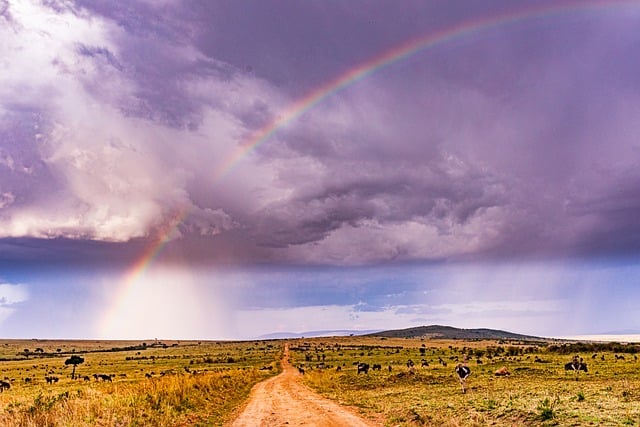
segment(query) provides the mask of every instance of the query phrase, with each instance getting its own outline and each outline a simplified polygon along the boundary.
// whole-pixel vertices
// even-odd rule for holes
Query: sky
[[[407,1],[171,0],[0,0],[0,338],[200,339],[250,339],[274,332],[392,329],[437,324],[468,328],[485,327],[543,336],[640,331],[640,261],[640,55],[640,3],[636,1],[454,0]]]

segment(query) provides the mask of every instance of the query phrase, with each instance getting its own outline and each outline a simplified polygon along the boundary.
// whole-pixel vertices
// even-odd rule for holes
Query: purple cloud
[[[604,14],[582,9],[496,25],[414,54],[329,97],[282,128],[234,166],[227,176],[216,180],[214,174],[236,147],[316,86],[401,43],[458,22],[499,13],[515,6],[505,2],[462,9],[462,3],[411,3],[401,10],[385,5],[329,5],[297,2],[255,3],[252,15],[233,3],[136,2],[122,5],[89,0],[75,3],[0,2],[5,71],[0,79],[0,237],[10,246],[20,239],[39,239],[44,247],[55,247],[61,238],[92,248],[92,242],[109,242],[114,249],[148,243],[165,230],[172,236],[164,254],[188,253],[191,260],[233,259],[238,262],[361,264],[396,261],[428,261],[512,257],[637,253],[638,215],[637,131],[638,61],[628,52],[637,42],[637,15],[613,7]]]

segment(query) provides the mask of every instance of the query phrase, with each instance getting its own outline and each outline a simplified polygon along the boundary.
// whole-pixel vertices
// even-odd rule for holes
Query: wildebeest
[[[94,374],[94,378],[97,380],[101,380],[105,381],[112,382],[112,375],[102,374]]]
[[[59,379],[58,377],[50,376],[46,376],[45,379],[47,384],[51,384],[56,383],[60,380]]]
[[[300,374],[304,375],[305,373],[305,372],[304,368],[300,367],[298,367],[298,370]]]
[[[466,391],[466,380],[469,376],[471,373],[471,371],[469,367],[464,365],[460,363],[456,365],[455,369],[456,375],[457,373],[462,388],[462,392],[465,393]]]
[[[371,368],[372,370],[376,370],[380,371],[382,367],[380,364],[373,364]]]
[[[359,363],[357,366],[357,374],[361,373],[362,372],[366,374],[368,373],[369,368],[369,364],[365,363]]]
[[[0,380],[0,392],[2,392],[5,390],[6,390],[10,389],[11,385],[10,383],[6,381]]]

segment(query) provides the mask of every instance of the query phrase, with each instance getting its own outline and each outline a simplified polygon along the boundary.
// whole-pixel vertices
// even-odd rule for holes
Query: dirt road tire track
[[[298,381],[300,374],[289,362],[288,346],[286,347],[282,362],[283,373],[257,384],[252,390],[246,407],[230,425],[232,427],[266,427],[289,426],[345,427],[371,427],[379,425],[363,419],[348,409],[319,395]]]

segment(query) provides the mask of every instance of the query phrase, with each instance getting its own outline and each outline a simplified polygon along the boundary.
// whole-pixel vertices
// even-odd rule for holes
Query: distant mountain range
[[[449,326],[434,325],[422,326],[396,330],[391,330],[366,334],[369,336],[376,336],[392,338],[420,338],[443,339],[498,339],[521,340],[543,340],[544,338],[533,336],[525,335],[499,330],[483,328],[469,329],[462,329]]]
[[[640,330],[636,329],[625,329],[621,330],[609,331],[600,333],[600,335],[636,335],[640,334]]]
[[[500,330],[481,328],[473,329],[462,329],[449,326],[434,325],[382,331],[376,330],[337,330],[311,331],[298,333],[292,332],[281,332],[263,335],[257,338],[262,340],[267,339],[307,338],[318,337],[343,336],[374,336],[392,338],[419,338],[442,339],[497,339],[520,340],[544,340],[544,338],[533,336],[519,334]]]

